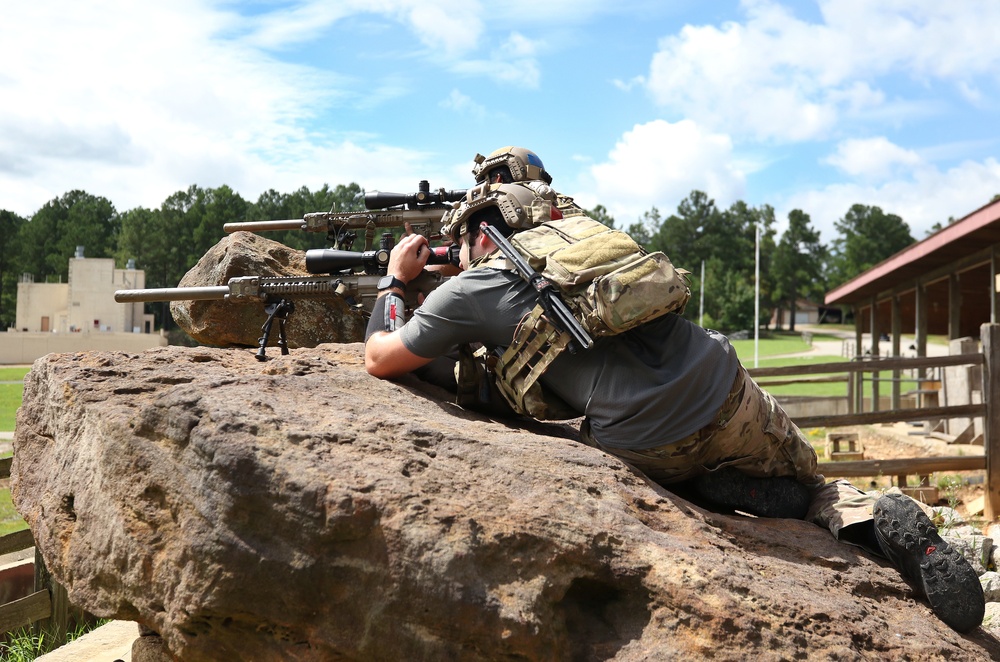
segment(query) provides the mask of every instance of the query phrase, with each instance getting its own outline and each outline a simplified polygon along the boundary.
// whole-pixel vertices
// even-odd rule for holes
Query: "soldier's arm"
[[[428,363],[433,359],[419,356],[407,349],[401,339],[399,329],[406,320],[399,317],[403,315],[402,305],[398,311],[392,308],[397,302],[401,305],[403,290],[394,288],[380,293],[373,312],[369,329],[376,328],[367,337],[365,349],[365,365],[369,374],[384,379],[398,377]],[[405,283],[413,279],[425,267],[429,252],[426,239],[420,235],[406,235],[391,253],[387,271]],[[396,330],[381,330],[392,327]]]
[[[387,379],[401,376],[429,363],[432,359],[419,356],[405,348],[398,330],[390,332],[376,332],[367,340],[365,348],[365,363],[368,373],[378,378]]]

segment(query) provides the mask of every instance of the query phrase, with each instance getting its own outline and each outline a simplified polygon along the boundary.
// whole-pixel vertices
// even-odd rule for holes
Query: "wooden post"
[[[1000,246],[994,244],[991,252],[990,269],[989,290],[991,293],[990,301],[991,313],[990,321],[995,324],[1000,322],[1000,290],[998,278],[1000,274]]]
[[[901,333],[902,325],[900,308],[901,310],[900,300],[898,295],[893,295],[891,301],[891,323],[892,345],[892,354],[893,358],[899,358],[901,355]],[[891,387],[891,409],[900,409],[900,404],[901,390],[900,386],[901,371],[897,368],[892,371],[893,381]]]
[[[948,324],[949,340],[953,340],[962,337],[961,328],[961,298],[960,275],[953,273],[948,277],[949,295]]]
[[[918,280],[915,285],[915,328],[917,357],[927,357],[928,315],[928,303],[926,290],[923,283]],[[920,368],[918,371],[918,379],[922,380],[926,378],[926,369]]]
[[[855,345],[854,360],[860,360],[864,359],[863,330],[864,326],[863,315],[864,308],[857,304],[855,312]],[[863,373],[857,373],[853,383],[854,389],[854,398],[853,413],[859,413],[864,411],[863,402],[863,388],[864,380]]]
[[[986,405],[986,412],[984,418],[984,447],[986,455],[986,469],[984,511],[984,517],[991,523],[1000,513],[1000,402],[997,401],[1000,396],[1000,324],[982,324],[981,329],[981,339],[985,362],[983,369],[983,400]]]
[[[871,320],[870,324],[872,345],[871,350],[871,359],[879,359],[880,353],[879,344],[881,332],[878,322],[877,299],[873,296],[871,300]],[[879,371],[877,367],[872,373],[872,402],[871,411],[879,411]]]
[[[56,643],[61,646],[66,642],[66,638],[69,628],[69,601],[66,589],[53,578],[45,566],[43,559],[36,546],[35,557],[35,591],[48,590],[50,595],[51,603],[51,612],[47,624],[44,620],[39,622],[39,627],[49,626],[50,633]]]
[[[864,325],[863,320],[863,314],[864,308],[857,304],[855,312],[855,347],[854,356],[849,358],[849,360],[863,358],[864,353],[863,342],[863,329]]]
[[[847,391],[848,413],[851,414],[855,413],[855,372],[849,372],[847,376]]]

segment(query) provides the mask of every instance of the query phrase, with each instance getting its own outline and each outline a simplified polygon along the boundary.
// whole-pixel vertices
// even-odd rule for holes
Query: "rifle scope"
[[[357,252],[332,249],[311,249],[306,252],[306,270],[312,274],[320,274],[335,273],[361,266],[370,274],[376,273],[388,266],[389,251],[384,249],[361,252]],[[440,247],[432,248],[427,264],[441,265],[448,264],[458,266],[459,256],[459,244],[454,244],[447,247]]]
[[[369,210],[374,210],[403,205],[443,205],[447,203],[459,201],[465,198],[466,190],[453,190],[447,191],[442,188],[435,191],[430,191],[428,180],[421,180],[418,186],[418,192],[407,194],[374,191],[365,194],[364,200],[365,208]]]
[[[376,273],[387,266],[389,257],[389,251],[383,249],[358,252],[333,249],[312,249],[306,251],[305,263],[307,271],[312,274],[336,273],[357,267],[363,267],[366,273]]]

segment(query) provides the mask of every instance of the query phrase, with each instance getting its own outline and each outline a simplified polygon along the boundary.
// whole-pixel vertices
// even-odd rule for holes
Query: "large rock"
[[[834,659],[985,660],[1000,655],[1000,642],[982,629],[964,637],[944,626],[893,569],[805,522],[755,519],[709,513],[643,479],[618,460],[569,439],[564,427],[515,425],[470,414],[447,403],[442,393],[409,378],[396,383],[374,380],[364,372],[361,345],[324,345],[258,364],[251,351],[166,347],[139,354],[107,353],[52,355],[37,360],[28,377],[16,429],[12,492],[52,573],[67,586],[71,600],[97,615],[134,620],[160,633],[167,649],[181,660],[464,660]]]
[[[311,276],[305,268],[305,253],[249,232],[236,232],[225,237],[208,251],[185,275],[179,283],[179,287],[200,287],[226,285],[232,277],[255,275],[269,277]],[[175,322],[198,342],[215,346],[256,346],[267,317],[262,302],[204,301],[173,301],[170,307]],[[296,298],[293,302],[295,308],[285,325],[289,347],[313,347],[326,342],[355,342],[363,340],[366,322],[360,311],[353,308],[341,297],[319,299]],[[268,346],[276,346],[278,341],[278,324],[275,320]]]

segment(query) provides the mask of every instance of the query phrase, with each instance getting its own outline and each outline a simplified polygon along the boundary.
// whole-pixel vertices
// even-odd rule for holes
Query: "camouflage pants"
[[[581,430],[582,440],[626,461],[662,485],[684,481],[724,467],[734,467],[755,477],[792,477],[811,488],[814,496],[806,519],[828,529],[840,540],[840,530],[851,525],[872,521],[872,508],[876,499],[857,489],[844,479],[828,483],[818,472],[818,458],[813,448],[771,395],[761,389],[740,365],[730,393],[713,421],[689,436],[673,443],[644,450],[629,450],[602,446],[593,436],[587,423]]]

